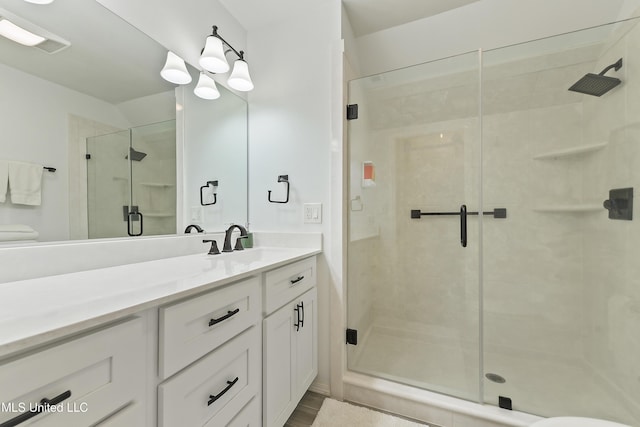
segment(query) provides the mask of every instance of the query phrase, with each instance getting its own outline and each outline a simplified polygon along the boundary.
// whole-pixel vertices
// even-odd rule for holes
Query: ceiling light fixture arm
[[[244,51],[238,51],[226,41],[223,37],[218,34],[218,28],[215,24],[213,27],[212,25],[212,36],[216,37],[222,41],[224,45],[225,45],[232,51],[237,55],[240,60],[244,60]],[[225,51],[226,54],[229,51]]]

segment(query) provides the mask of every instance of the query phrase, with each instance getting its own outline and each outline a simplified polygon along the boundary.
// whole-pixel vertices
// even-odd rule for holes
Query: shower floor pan
[[[629,399],[606,383],[581,360],[556,360],[525,354],[515,349],[510,352],[495,353],[485,352],[485,372],[497,373],[507,380],[501,384],[484,379],[485,403],[497,405],[499,395],[512,398],[513,409],[546,417],[566,415],[602,418],[633,425],[640,425],[640,408],[634,408]],[[454,344],[450,338],[428,337],[418,333],[412,334],[404,330],[395,330],[385,327],[373,326],[363,337],[349,361],[349,370],[477,402],[478,384],[478,356],[470,344]]]

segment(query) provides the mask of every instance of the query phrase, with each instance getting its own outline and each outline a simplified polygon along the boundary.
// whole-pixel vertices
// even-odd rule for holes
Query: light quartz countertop
[[[258,247],[240,252],[224,253],[217,255],[197,254],[97,269],[0,284],[0,357],[19,352],[23,350],[158,306],[225,285],[319,253],[317,248]]]

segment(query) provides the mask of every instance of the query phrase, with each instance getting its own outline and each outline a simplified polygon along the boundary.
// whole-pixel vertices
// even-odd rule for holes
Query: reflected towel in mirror
[[[0,225],[0,242],[17,241],[28,241],[26,240],[34,241],[38,239],[39,233],[29,226],[20,224],[8,224],[6,225]]]
[[[15,204],[20,204],[36,206],[41,204],[41,183],[43,171],[43,165],[31,163],[14,161],[9,161],[8,170],[8,178],[11,197],[11,202]]]
[[[8,184],[8,161],[0,159],[0,203],[5,202]]]

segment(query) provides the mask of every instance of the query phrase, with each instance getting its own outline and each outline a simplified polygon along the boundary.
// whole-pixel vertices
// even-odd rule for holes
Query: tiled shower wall
[[[601,376],[602,382],[611,389],[619,391],[640,420],[640,405],[634,396],[640,395],[640,366],[637,361],[640,350],[640,251],[640,220],[636,210],[632,221],[609,220],[605,211],[583,219],[584,289],[582,301],[585,313],[583,334],[589,338],[584,341],[583,351],[586,360]],[[584,191],[600,202],[608,198],[609,189],[633,187],[636,192],[640,189],[640,52],[640,26],[627,24],[619,30],[595,65],[596,72],[623,58],[623,68],[615,74],[624,82],[604,97],[585,99],[583,123],[584,139],[590,142],[607,142],[605,149],[585,158],[582,179]]]

